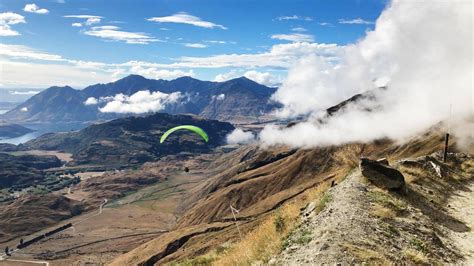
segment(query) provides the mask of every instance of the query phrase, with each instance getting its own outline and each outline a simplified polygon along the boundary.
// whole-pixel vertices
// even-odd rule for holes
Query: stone
[[[379,159],[376,161],[385,165],[389,166],[389,162],[388,162],[387,158],[383,158]]]
[[[313,212],[316,207],[316,203],[314,202],[310,202],[306,207],[303,212],[304,217],[305,216],[308,216]]]
[[[359,166],[363,176],[367,177],[366,178],[377,186],[382,187],[388,189],[402,189],[405,185],[405,181],[404,177],[401,172],[389,166],[374,160],[371,160],[367,158],[361,158]]]

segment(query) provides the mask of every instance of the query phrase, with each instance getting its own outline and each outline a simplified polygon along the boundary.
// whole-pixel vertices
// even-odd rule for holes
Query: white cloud
[[[176,103],[181,97],[181,92],[176,92],[169,94],[163,93],[158,91],[151,93],[147,90],[137,92],[130,96],[119,94],[115,95],[111,101],[107,102],[105,106],[98,109],[102,112],[107,113],[132,113],[136,114],[152,112],[156,112],[162,110],[169,104]]]
[[[185,76],[195,76],[195,74],[192,70],[188,71],[179,70],[179,69],[175,70],[159,69],[151,67],[147,68],[142,67],[138,65],[134,66],[133,66],[127,71],[130,73],[141,75],[148,78],[157,79],[162,79],[169,80],[174,79]]]
[[[254,54],[227,54],[204,57],[183,57],[179,58],[178,62],[167,65],[167,67],[180,67],[203,68],[237,67],[262,67],[287,68],[294,64],[297,59],[312,54],[317,54],[317,55],[334,59],[338,57],[342,47],[335,44],[313,43],[291,43],[287,44],[280,44],[272,46],[270,50],[266,52]]]
[[[88,25],[88,26],[102,22],[100,21],[105,17],[93,15],[67,15],[62,17],[69,18],[75,18],[84,20],[84,22],[82,23],[73,23],[72,26],[75,27],[79,27],[84,25]]]
[[[272,39],[283,40],[294,42],[314,42],[314,38],[312,35],[306,34],[297,33],[294,33],[290,34],[277,34],[271,35],[271,37]]]
[[[93,36],[108,40],[115,41],[122,41],[129,44],[148,44],[151,42],[156,42],[161,41],[153,37],[152,37],[145,33],[139,32],[129,32],[120,30],[120,28],[115,26],[99,26],[97,27],[92,27],[91,29],[81,32],[86,35]]]
[[[28,110],[28,108],[26,107],[24,107],[22,108],[21,109],[22,112],[27,112]]]
[[[292,31],[299,32],[305,32],[308,30],[306,28],[300,27],[295,27],[291,29]]]
[[[232,70],[228,72],[216,75],[214,79],[214,81],[218,82],[222,82],[233,79],[243,76],[256,82],[264,85],[273,87],[278,85],[282,82],[282,78],[278,76],[276,76],[268,72],[261,72],[253,70],[247,71],[244,73],[241,71]]]
[[[33,95],[37,94],[42,91],[28,90],[30,91],[10,91],[8,92],[12,95]]]
[[[158,17],[147,18],[148,21],[163,23],[177,23],[193,25],[198,27],[209,28],[213,28],[228,29],[222,25],[216,24],[212,22],[204,21],[200,18],[189,14],[185,12],[180,12],[170,16]]]
[[[216,40],[208,40],[204,42],[215,44],[224,44],[228,43],[226,41]]]
[[[91,105],[96,105],[100,102],[94,97],[89,97],[84,103],[84,105],[88,106]]]
[[[439,122],[449,118],[455,135],[459,129],[454,125],[462,125],[464,129],[472,123],[473,105],[472,23],[472,3],[464,2],[436,2],[430,3],[414,1],[393,1],[382,13],[377,20],[375,29],[367,32],[365,37],[355,44],[346,46],[338,64],[334,64],[319,56],[315,55],[301,59],[299,63],[289,71],[288,77],[273,97],[285,105],[280,114],[287,116],[310,114],[309,119],[290,128],[267,127],[260,133],[260,138],[265,145],[282,144],[303,147],[310,147],[355,142],[366,142],[376,139],[387,138],[404,141],[419,134]],[[350,105],[344,110],[327,119],[324,124],[317,123],[322,110],[360,92],[372,89],[377,100],[369,99],[363,101],[358,105]],[[384,77],[387,82],[387,90],[376,89],[373,81]],[[449,112],[452,104],[452,116]]]
[[[340,19],[339,22],[341,24],[364,24],[368,25],[370,24],[374,24],[374,22],[366,20],[359,18],[355,18],[357,19],[346,20],[348,19]]]
[[[281,83],[282,82],[281,78],[274,75],[268,72],[260,72],[253,70],[244,73],[244,76],[258,83],[268,86],[275,86]]]
[[[191,48],[205,48],[208,46],[200,43],[185,43],[184,46]]]
[[[64,86],[68,85],[81,88],[89,84],[110,82],[111,75],[107,73],[101,72],[94,74],[90,71],[79,68],[73,65],[63,63],[59,65],[59,62],[45,64],[29,62],[24,62],[4,61],[0,59],[2,86],[9,88],[42,88],[52,86]]]
[[[1,44],[0,42],[0,56],[4,56],[14,58],[19,58],[39,60],[56,61],[66,61],[62,57],[58,55],[50,54],[35,50],[23,45],[15,45]]]
[[[290,16],[282,16],[275,18],[280,21],[289,20],[299,20],[310,21],[314,20],[310,17],[305,17],[294,15]]]
[[[326,22],[322,22],[318,23],[320,26],[332,26],[332,23]]]
[[[39,8],[36,4],[32,3],[33,4],[26,4],[23,10],[26,12],[34,13],[39,14],[48,14],[49,12],[50,11],[44,8]]]
[[[243,131],[242,129],[238,128],[237,128],[229,134],[226,138],[228,144],[247,144],[255,141],[255,136],[252,132],[248,131]]]
[[[225,94],[221,94],[217,95],[214,95],[210,98],[213,100],[219,101],[223,101],[225,98]]]
[[[240,76],[241,76],[238,71],[234,70],[232,70],[226,73],[222,73],[217,75],[216,76],[213,81],[218,82],[222,82],[239,77]]]
[[[16,31],[12,29],[11,30],[11,25],[19,24],[22,23],[26,23],[24,16],[11,12],[3,12],[5,13],[0,13],[0,36],[17,36],[21,34]]]

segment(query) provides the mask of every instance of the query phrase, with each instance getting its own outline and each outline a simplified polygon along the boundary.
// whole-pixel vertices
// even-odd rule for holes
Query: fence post
[[[446,133],[445,140],[444,151],[443,162],[446,162],[447,158],[448,150],[449,134],[450,133]]]

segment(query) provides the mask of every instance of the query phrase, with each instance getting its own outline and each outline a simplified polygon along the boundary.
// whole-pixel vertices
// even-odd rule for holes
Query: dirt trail
[[[465,259],[464,263],[467,265],[474,265],[474,182],[471,182],[467,189],[462,191],[454,195],[449,199],[448,203],[451,207],[449,210],[450,214],[466,224],[470,229],[470,231],[464,232],[456,232],[452,231],[450,234],[450,237],[453,241],[464,257]]]

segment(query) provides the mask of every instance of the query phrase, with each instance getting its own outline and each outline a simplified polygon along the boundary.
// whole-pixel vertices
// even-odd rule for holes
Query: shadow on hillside
[[[419,209],[423,214],[427,216],[433,221],[441,224],[445,226],[451,230],[457,232],[466,232],[471,230],[466,224],[450,215],[443,210],[441,206],[438,206],[433,203],[423,195],[416,191],[411,188],[407,188],[407,191],[405,199],[413,206]]]

